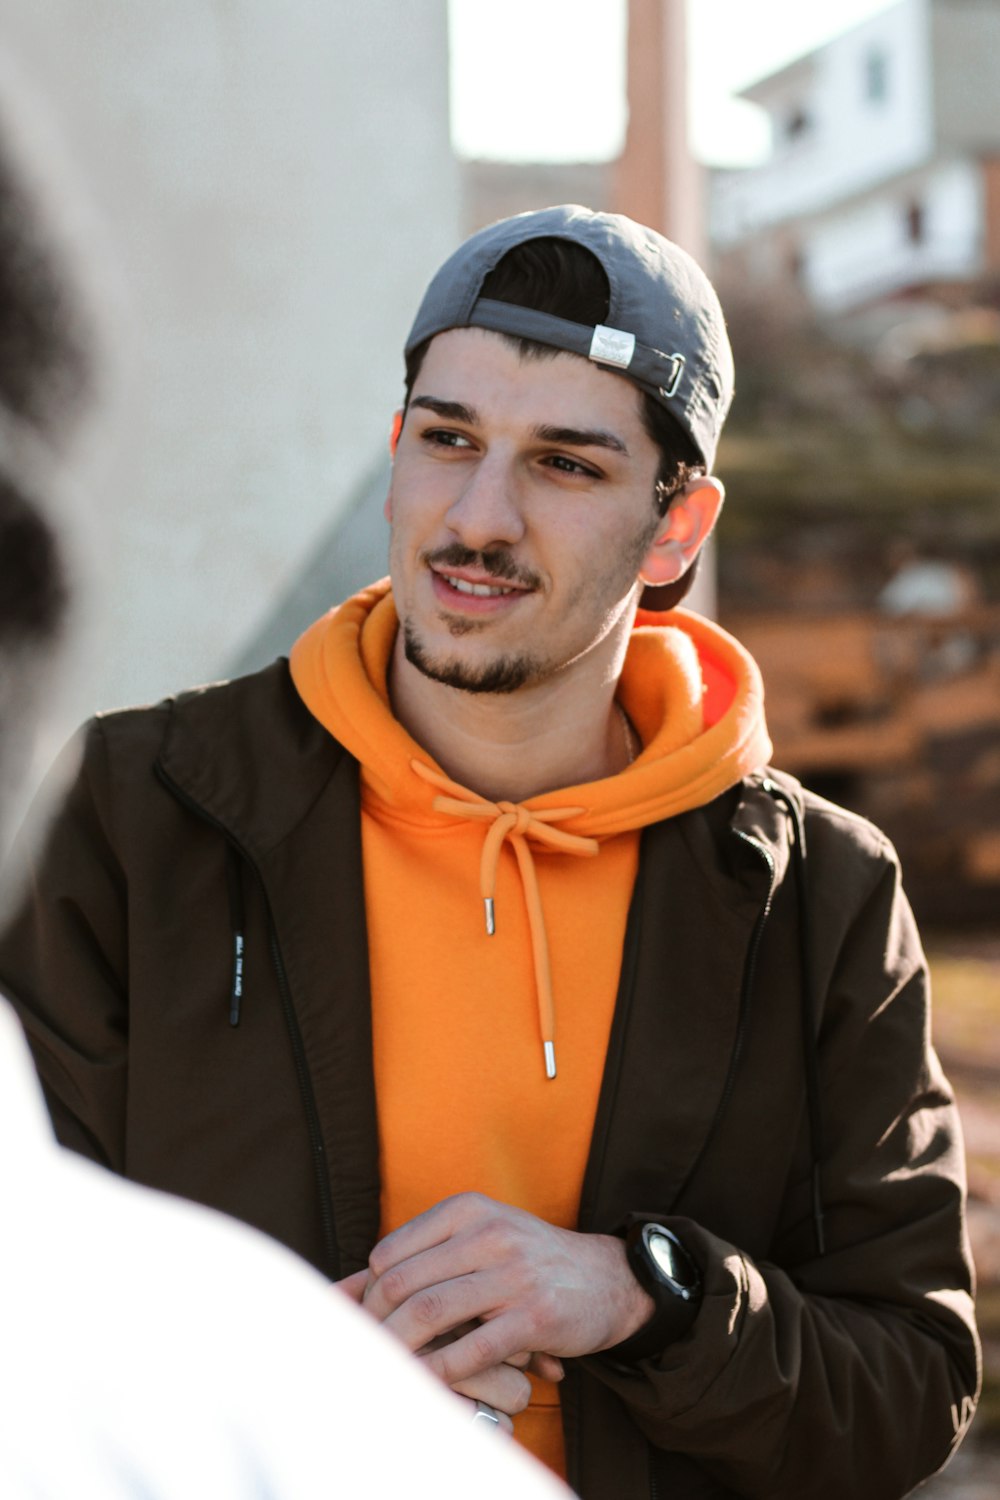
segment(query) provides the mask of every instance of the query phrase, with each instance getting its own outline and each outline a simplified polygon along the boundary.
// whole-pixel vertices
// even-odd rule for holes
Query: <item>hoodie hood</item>
[[[749,653],[717,625],[680,608],[666,615],[638,612],[617,696],[642,740],[642,750],[631,766],[613,777],[552,791],[524,800],[523,807],[540,813],[572,807],[571,832],[597,840],[705,805],[769,759],[771,750],[764,717],[763,688],[758,668]],[[382,580],[322,617],[298,639],[290,656],[295,689],[316,719],[360,761],[364,785],[397,811],[438,821],[441,770],[392,715],[386,678],[398,624],[388,580]],[[430,779],[415,769],[415,763],[437,774]]]
[[[411,826],[469,823],[482,827],[478,880],[487,937],[496,934],[495,900],[503,848],[508,842],[516,858],[527,916],[546,1078],[556,1077],[554,986],[547,927],[535,856],[542,851],[580,857],[597,857],[601,842],[706,804],[768,760],[771,749],[764,722],[762,685],[756,664],[737,642],[707,621],[679,609],[666,617],[638,615],[617,694],[643,745],[633,762],[615,776],[542,794],[519,803],[493,802],[450,779],[392,715],[386,676],[399,624],[387,579],[319,619],[297,642],[291,654],[292,681],[308,709],[360,762],[364,797],[377,799],[386,814]]]

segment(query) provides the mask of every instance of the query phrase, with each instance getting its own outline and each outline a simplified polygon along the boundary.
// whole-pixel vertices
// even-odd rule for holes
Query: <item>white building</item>
[[[449,138],[446,0],[364,0],[364,5],[305,0],[175,0],[165,5],[131,0],[14,0],[4,8],[1,40],[53,118],[86,194],[96,206],[125,314],[128,384],[110,475],[93,503],[92,530],[99,540],[101,622],[72,683],[72,718],[127,701],[145,700],[227,673],[319,552],[385,461],[391,416],[402,394],[402,344],[427,277],[460,238],[459,182]]]
[[[903,0],[745,90],[743,96],[768,111],[774,144],[770,158],[760,167],[719,174],[713,192],[712,233],[722,272],[780,285],[794,279],[817,309],[835,314],[891,298],[941,292],[1000,268],[1000,3],[996,0]]]

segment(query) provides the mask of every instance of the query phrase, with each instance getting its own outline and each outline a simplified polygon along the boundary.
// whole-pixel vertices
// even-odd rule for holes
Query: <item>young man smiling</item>
[[[875,830],[764,768],[769,753],[758,670],[739,644],[697,615],[639,611],[644,587],[661,607],[681,598],[723,501],[711,467],[733,387],[729,346],[715,292],[683,252],[630,220],[566,206],[501,222],[465,243],[433,278],[407,343],[408,400],[393,429],[390,576],[317,621],[296,644],[288,665],[91,726],[83,768],[0,955],[0,974],[20,1002],[63,1139],[115,1168],[246,1217],[320,1264],[460,1395],[491,1407],[585,1496],[898,1498],[944,1460],[967,1426],[978,1383],[959,1138],[950,1094],[926,1038],[926,972],[891,850]]]
[[[387,512],[392,524],[390,567],[400,628],[391,659],[391,695],[396,716],[445,770],[485,794],[519,800],[556,787],[597,780],[624,769],[635,739],[614,698],[637,606],[637,579],[645,567],[658,584],[678,579],[714,523],[723,493],[716,480],[694,479],[679,492],[666,516],[656,494],[661,453],[642,423],[640,392],[613,372],[568,353],[531,360],[501,334],[475,328],[447,331],[431,341],[398,436]]]

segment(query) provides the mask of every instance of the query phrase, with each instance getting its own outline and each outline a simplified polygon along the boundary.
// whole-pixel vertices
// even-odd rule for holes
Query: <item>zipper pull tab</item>
[[[238,1027],[240,1020],[241,1001],[243,990],[244,940],[243,932],[235,932],[234,937],[234,959],[229,1018],[231,1027]]]
[[[484,898],[485,916],[485,928],[487,936],[494,936],[496,929],[494,907],[494,898],[490,897]]]
[[[233,958],[232,977],[229,1001],[229,1025],[234,1028],[240,1024],[241,1006],[244,984],[245,940],[245,910],[242,886],[242,865],[240,856],[232,843],[226,843],[226,874],[233,945]]]

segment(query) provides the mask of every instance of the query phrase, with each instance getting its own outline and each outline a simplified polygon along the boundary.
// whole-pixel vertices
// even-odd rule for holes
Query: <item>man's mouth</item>
[[[451,574],[442,572],[437,575],[458,592],[477,597],[500,597],[522,591],[512,586],[497,584],[474,583]]]

